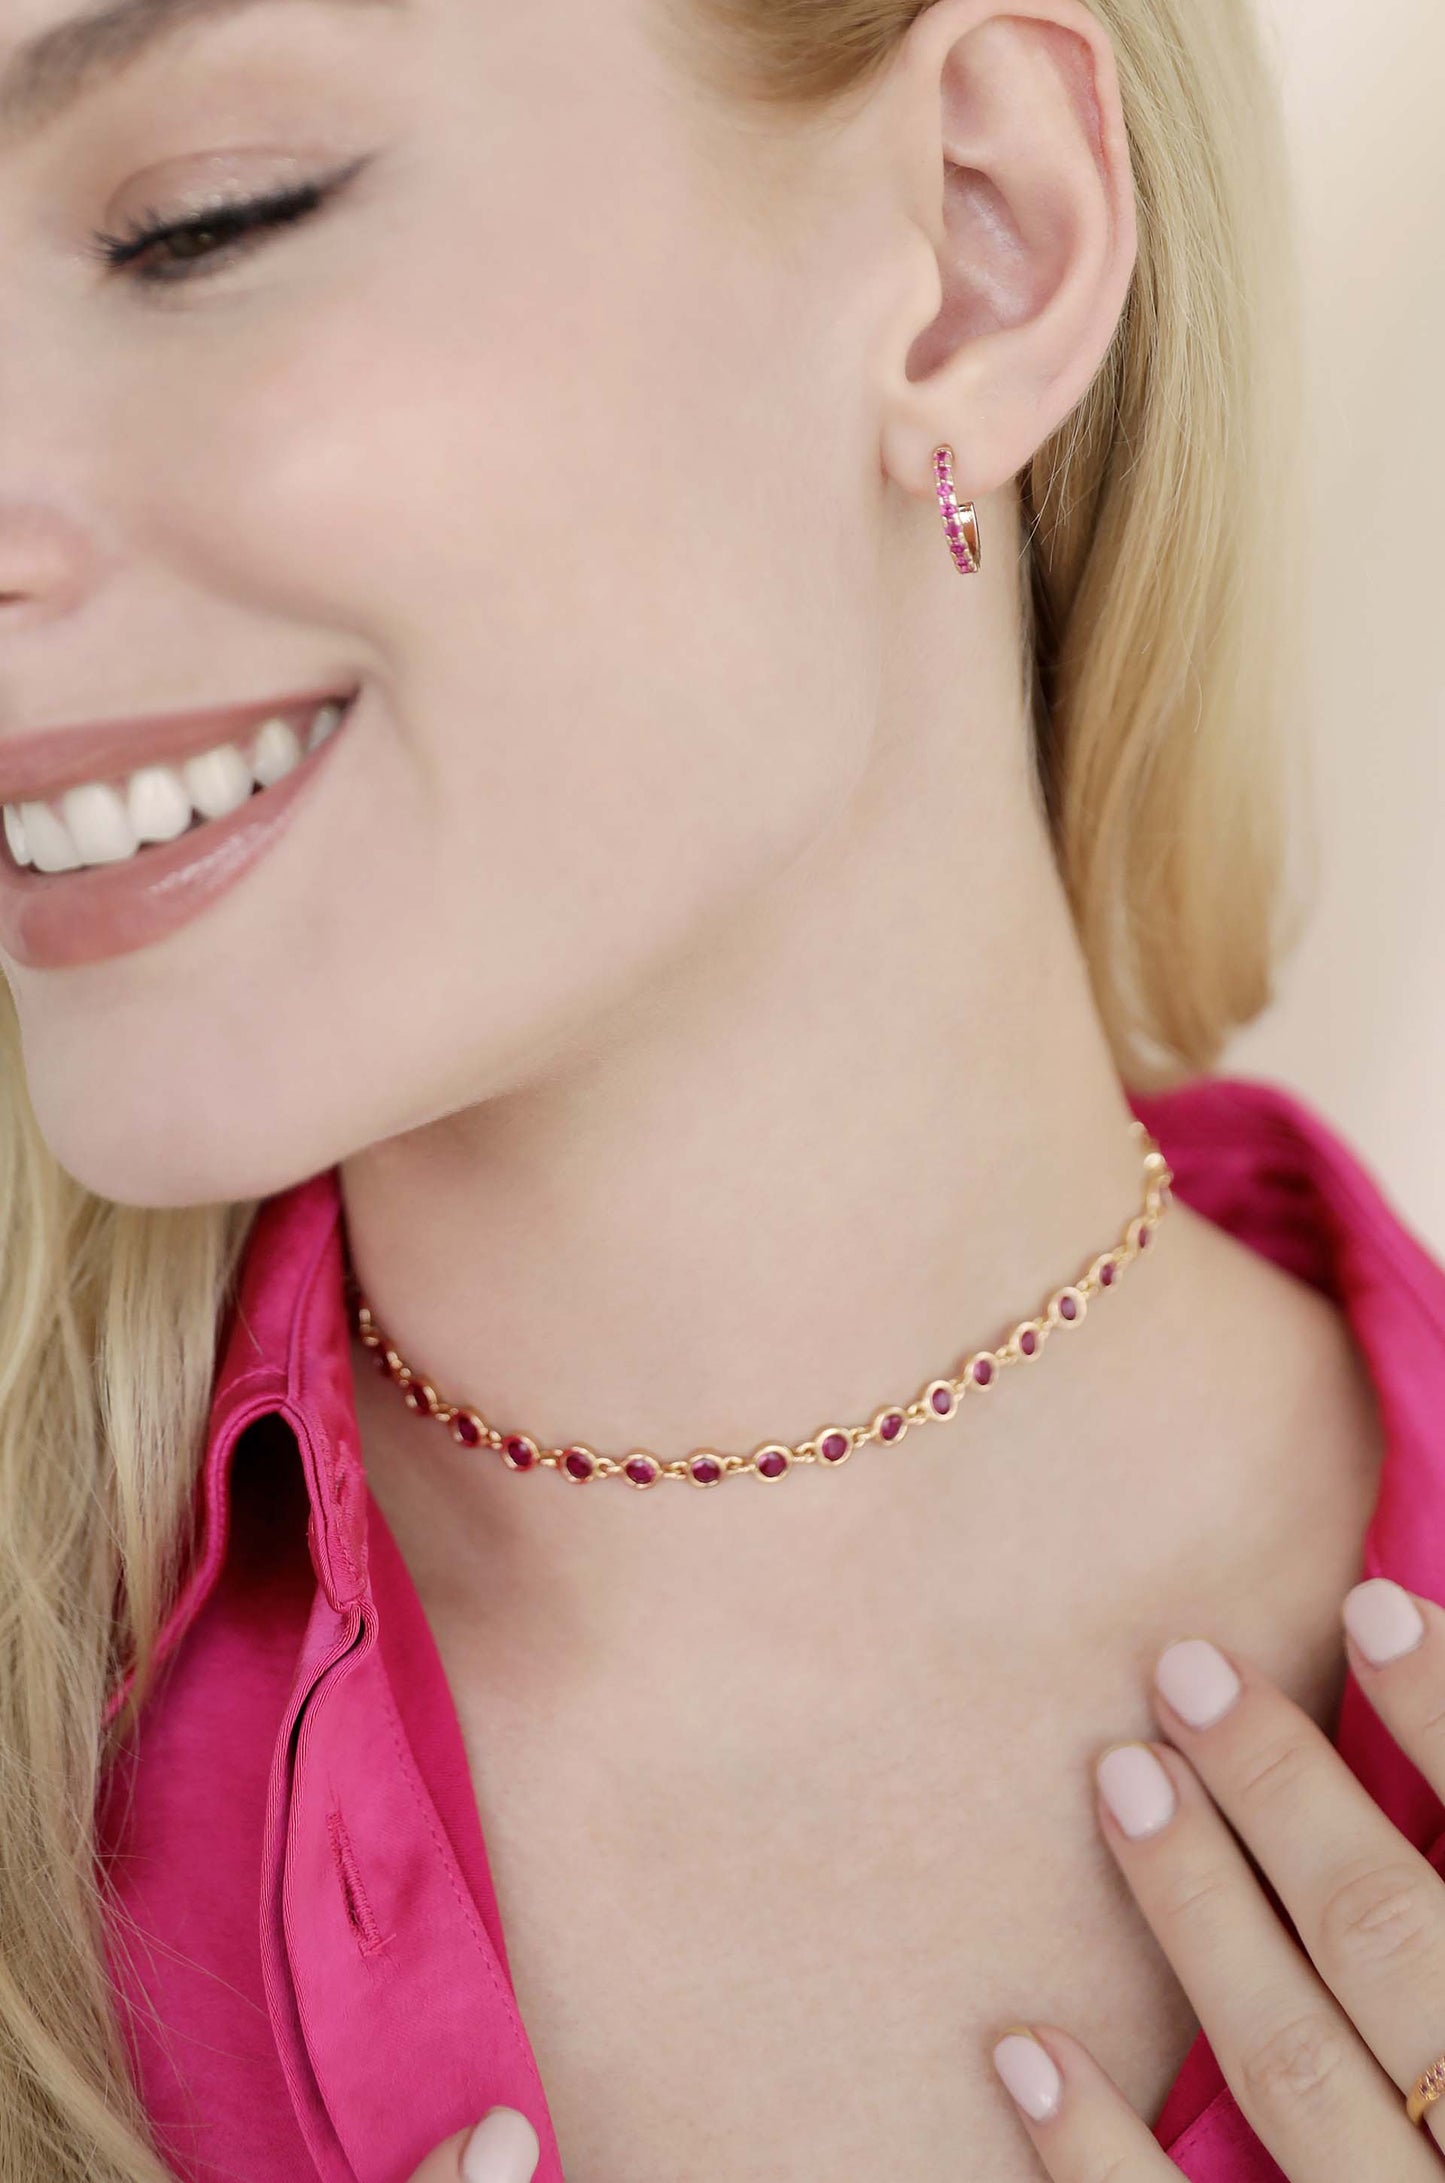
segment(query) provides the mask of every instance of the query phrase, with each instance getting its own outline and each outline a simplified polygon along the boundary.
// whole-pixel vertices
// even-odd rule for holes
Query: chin
[[[262,1123],[254,1140],[229,1128],[227,1116],[179,1114],[173,1101],[150,1113],[103,1111],[93,1086],[83,1099],[63,1102],[53,1112],[36,1098],[37,1124],[54,1159],[77,1184],[106,1201],[136,1209],[182,1209],[265,1198],[331,1163],[324,1152],[284,1143],[273,1133],[268,1141]]]

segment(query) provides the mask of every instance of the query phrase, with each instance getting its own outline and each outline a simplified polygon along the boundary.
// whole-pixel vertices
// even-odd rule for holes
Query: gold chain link
[[[663,1479],[683,1479],[702,1488],[747,1471],[770,1483],[800,1464],[819,1463],[835,1469],[866,1442],[897,1446],[914,1425],[947,1420],[963,1400],[990,1392],[998,1373],[1014,1365],[1036,1362],[1054,1329],[1083,1323],[1093,1297],[1106,1293],[1144,1249],[1173,1197],[1173,1170],[1142,1123],[1134,1119],[1129,1130],[1143,1143],[1144,1194],[1142,1211],[1130,1218],[1114,1247],[1098,1254],[1079,1278],[1054,1290],[1037,1316],[1019,1321],[999,1347],[971,1353],[958,1377],[931,1380],[910,1403],[882,1405],[868,1424],[826,1425],[798,1443],[763,1442],[747,1457],[706,1449],[665,1461],[640,1448],[621,1458],[600,1454],[580,1443],[544,1448],[529,1435],[498,1430],[475,1407],[446,1402],[426,1379],[412,1370],[381,1328],[348,1268],[345,1283],[355,1329],[362,1344],[375,1353],[379,1370],[397,1384],[410,1408],[447,1426],[458,1443],[498,1451],[510,1469],[550,1468],[579,1483],[619,1476],[643,1491]]]

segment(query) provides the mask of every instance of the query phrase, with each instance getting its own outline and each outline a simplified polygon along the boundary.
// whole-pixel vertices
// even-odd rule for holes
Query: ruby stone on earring
[[[981,544],[976,514],[972,501],[961,505],[956,498],[952,475],[952,448],[945,444],[935,449],[933,459],[937,494],[945,531],[956,567],[963,574],[977,573],[981,565]]]

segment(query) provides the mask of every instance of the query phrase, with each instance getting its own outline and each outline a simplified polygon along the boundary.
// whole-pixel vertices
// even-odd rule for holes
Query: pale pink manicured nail
[[[1096,1775],[1103,1798],[1124,1832],[1134,1839],[1155,1833],[1171,1819],[1178,1805],[1174,1788],[1168,1773],[1153,1752],[1139,1743],[1126,1743],[1105,1752],[1096,1764]]]
[[[540,2158],[540,2144],[534,2127],[518,2110],[504,2106],[492,2108],[475,2127],[464,2148],[461,2160],[462,2183],[530,2183]]]
[[[992,2050],[995,2067],[1011,2095],[1025,2112],[1036,2121],[1051,2119],[1061,2104],[1063,2085],[1059,2070],[1043,2045],[1028,2034],[1009,2033],[999,2040]]]
[[[1363,1581],[1347,1594],[1342,1608],[1346,1627],[1365,1656],[1373,1665],[1383,1665],[1415,1649],[1425,1637],[1426,1624],[1410,1594],[1392,1579],[1382,1577]]]
[[[1227,1712],[1240,1694],[1242,1684],[1230,1664],[1214,1645],[1201,1638],[1188,1638],[1168,1645],[1160,1656],[1155,1669],[1155,1683],[1176,1712],[1192,1727],[1203,1728],[1214,1724]]]

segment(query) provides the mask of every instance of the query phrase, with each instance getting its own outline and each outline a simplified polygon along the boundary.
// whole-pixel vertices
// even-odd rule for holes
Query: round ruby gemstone
[[[986,1386],[991,1381],[993,1374],[993,1366],[991,1360],[986,1357],[980,1357],[974,1363],[972,1376],[977,1385]]]
[[[519,1436],[510,1436],[503,1442],[504,1452],[514,1468],[523,1469],[531,1467],[535,1460],[534,1451],[527,1441]]]
[[[459,1412],[453,1421],[453,1431],[455,1439],[467,1445],[475,1447],[480,1444],[483,1435],[475,1419],[465,1412]]]
[[[879,1428],[880,1438],[886,1442],[891,1442],[899,1436],[904,1423],[903,1413],[895,1410],[888,1413],[882,1420]]]
[[[715,1482],[722,1476],[721,1465],[711,1456],[701,1456],[693,1459],[689,1467],[692,1477],[701,1484],[710,1484]]]
[[[825,1435],[819,1445],[819,1453],[829,1462],[839,1461],[849,1452],[850,1441],[847,1435],[839,1431],[832,1431]]]
[[[765,1453],[757,1459],[756,1468],[766,1478],[776,1478],[790,1467],[788,1457],[778,1450],[772,1450]]]
[[[1036,1352],[1038,1345],[1038,1337],[1034,1330],[1026,1329],[1021,1334],[1019,1340],[1020,1352],[1026,1356],[1031,1356]]]
[[[1146,1227],[1141,1230],[1139,1238],[1139,1246],[1141,1250],[1149,1245],[1152,1231]]]
[[[660,1474],[660,1467],[652,1458],[645,1455],[634,1455],[628,1459],[624,1467],[627,1477],[634,1483],[640,1486],[650,1485]]]
[[[933,1390],[930,1398],[932,1407],[939,1415],[948,1415],[952,1407],[952,1398],[950,1390],[946,1387],[938,1387]]]
[[[1077,1299],[1071,1295],[1065,1295],[1060,1298],[1059,1309],[1061,1318],[1067,1321],[1073,1321],[1078,1316],[1078,1306]]]
[[[564,1467],[574,1479],[585,1480],[591,1477],[596,1467],[594,1460],[588,1452],[580,1448],[570,1448],[564,1456]]]
[[[1103,1263],[1099,1270],[1099,1280],[1102,1287],[1112,1286],[1116,1276],[1117,1268],[1114,1261],[1108,1260]]]

